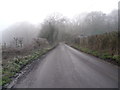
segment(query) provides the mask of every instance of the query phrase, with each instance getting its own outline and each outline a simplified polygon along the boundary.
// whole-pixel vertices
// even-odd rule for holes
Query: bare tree
[[[18,38],[14,37],[14,38],[16,45],[16,49],[18,46]]]
[[[20,38],[18,39],[20,47],[22,48],[23,46],[23,38]]]

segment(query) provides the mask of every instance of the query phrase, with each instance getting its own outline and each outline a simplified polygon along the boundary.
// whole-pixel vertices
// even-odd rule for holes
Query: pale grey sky
[[[0,0],[0,31],[1,31],[5,29],[13,24],[17,22],[21,22],[26,21],[35,24],[37,24],[43,21],[46,17],[47,16],[52,13],[57,12],[58,12],[69,18],[71,18],[75,16],[75,15],[79,15],[80,13],[94,11],[101,11],[105,13],[110,13],[113,9],[117,9],[119,0]]]

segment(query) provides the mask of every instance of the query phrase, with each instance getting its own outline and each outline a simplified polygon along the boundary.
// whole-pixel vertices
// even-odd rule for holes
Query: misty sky
[[[17,22],[21,22],[26,21],[35,24],[37,24],[41,22],[50,14],[55,13],[53,12],[58,12],[69,18],[71,18],[75,16],[75,15],[79,15],[81,13],[93,11],[101,11],[105,13],[110,13],[112,10],[117,9],[119,0],[0,0],[0,31],[3,30],[13,24]]]

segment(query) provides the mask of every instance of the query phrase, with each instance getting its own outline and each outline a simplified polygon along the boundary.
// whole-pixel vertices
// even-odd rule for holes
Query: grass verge
[[[95,56],[99,58],[104,59],[104,60],[114,64],[120,66],[120,55],[109,55],[111,54],[104,52],[105,53],[98,52],[100,51],[90,50],[91,49],[81,47],[77,45],[72,45],[70,46],[76,49],[91,55]]]
[[[47,48],[44,48],[35,52],[34,52],[30,55],[26,55],[28,56],[14,58],[14,59],[9,61],[4,65],[2,65],[2,79],[0,79],[1,81],[0,80],[0,85],[3,86],[11,82],[13,78],[15,78],[17,73],[21,71],[19,70],[22,70],[27,64],[32,63],[32,61],[37,59],[46,53],[54,48],[55,47],[51,47]]]

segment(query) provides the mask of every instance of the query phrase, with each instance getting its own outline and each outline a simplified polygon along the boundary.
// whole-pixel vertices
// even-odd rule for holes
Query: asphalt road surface
[[[61,44],[57,46],[54,50],[50,51],[50,53],[46,55],[46,56],[38,65],[37,63],[37,68],[31,70],[22,80],[18,81],[14,88],[117,88],[118,86],[118,67],[109,63],[92,56],[89,55],[78,51],[65,44],[62,44],[61,42]]]

